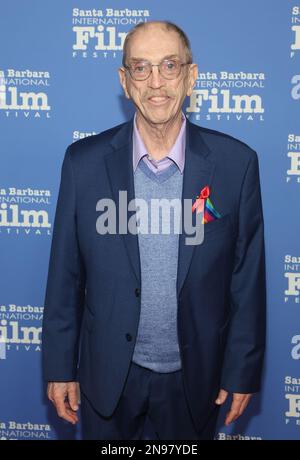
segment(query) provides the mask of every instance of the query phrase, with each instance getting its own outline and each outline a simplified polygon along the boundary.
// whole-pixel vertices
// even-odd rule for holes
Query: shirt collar
[[[182,125],[180,131],[174,144],[167,155],[161,161],[168,158],[174,162],[177,166],[182,174],[184,169],[185,155],[186,133],[186,118],[182,111]],[[136,118],[136,112],[134,116],[133,139],[133,167],[134,171],[135,171],[139,162],[144,156],[148,156],[148,152],[139,132],[137,127]]]

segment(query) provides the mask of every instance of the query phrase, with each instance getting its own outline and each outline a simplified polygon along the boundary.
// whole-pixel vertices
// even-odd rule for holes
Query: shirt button
[[[141,289],[137,288],[135,290],[135,296],[138,297],[140,296],[140,290]]]
[[[126,334],[126,338],[128,342],[132,341],[132,335],[128,333]]]

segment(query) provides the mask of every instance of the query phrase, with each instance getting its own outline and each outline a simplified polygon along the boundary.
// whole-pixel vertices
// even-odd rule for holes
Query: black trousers
[[[137,440],[141,439],[154,440],[198,440],[213,439],[219,410],[217,404],[203,431],[199,433],[195,428],[185,396],[181,370],[169,373],[157,373],[136,364],[132,362],[129,371],[123,392],[114,413],[109,417],[103,417],[94,409],[82,391],[81,394],[81,418],[83,439],[104,440]]]

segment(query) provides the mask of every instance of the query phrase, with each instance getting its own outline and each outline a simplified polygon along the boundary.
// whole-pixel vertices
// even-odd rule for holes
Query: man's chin
[[[156,114],[155,111],[151,111],[151,113],[146,113],[144,116],[145,120],[152,124],[164,124],[169,122],[172,118],[173,117],[169,114],[163,113],[159,113],[158,110]]]

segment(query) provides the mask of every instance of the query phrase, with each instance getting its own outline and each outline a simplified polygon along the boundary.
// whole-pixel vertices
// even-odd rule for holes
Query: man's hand
[[[78,417],[76,413],[78,409],[79,397],[79,384],[76,382],[49,382],[47,389],[47,395],[49,399],[54,405],[56,409],[58,416],[75,425],[78,421]]]
[[[231,423],[239,418],[242,414],[247,406],[252,395],[252,394],[233,393],[232,403],[230,410],[226,415],[225,424],[227,427]],[[218,397],[215,402],[216,404],[221,405],[227,400],[228,392],[222,389],[219,392]]]

